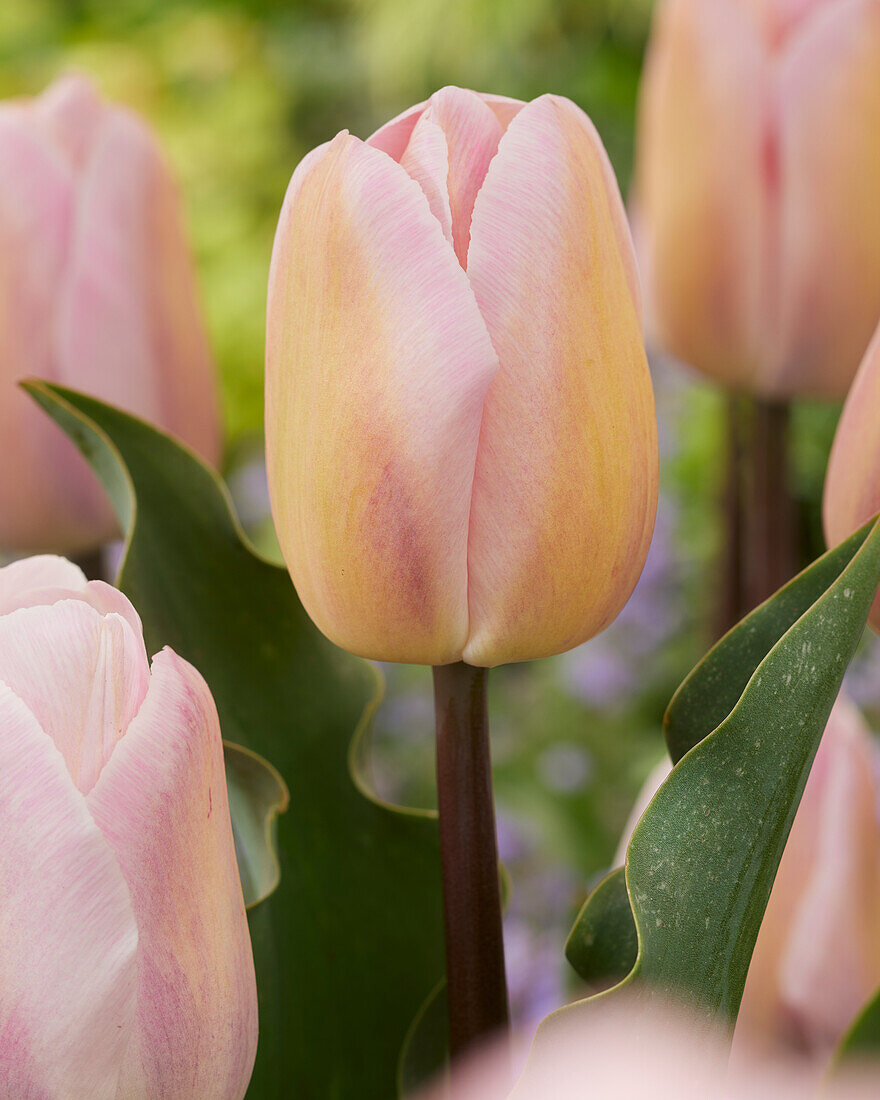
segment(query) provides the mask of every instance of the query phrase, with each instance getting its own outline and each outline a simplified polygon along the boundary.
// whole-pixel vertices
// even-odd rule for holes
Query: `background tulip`
[[[575,646],[607,626],[625,603],[642,568],[652,531],[657,495],[657,444],[652,393],[642,340],[635,266],[620,197],[602,145],[587,117],[569,100],[545,95],[528,104],[449,87],[386,125],[365,143],[345,132],[308,155],[294,173],[278,226],[270,276],[267,342],[267,454],[273,514],[286,561],[307,611],[333,642],[367,657],[439,665],[461,660],[483,666],[549,655]]]
[[[645,245],[647,292],[660,339],[675,355],[730,386],[772,397],[844,396],[880,313],[880,222],[875,209],[880,186],[880,81],[880,2],[876,0],[661,0],[657,8],[641,99],[636,183],[640,233]]]
[[[777,874],[751,962],[736,1031],[734,1053],[740,1063],[761,1047],[827,1056],[880,982],[880,751],[857,709],[842,694],[834,707],[818,751]],[[670,770],[668,763],[652,772],[638,800],[636,813],[628,824],[617,858],[622,863],[629,838],[640,816]]]
[[[195,669],[166,648],[148,665],[139,619],[123,595],[101,582],[86,583],[81,571],[61,558],[37,557],[0,569],[0,901],[0,1092],[5,1097],[86,1098],[93,1100],[152,1097],[238,1100],[245,1092],[256,1052],[257,1010],[254,970],[229,818],[220,730],[211,694]]]
[[[11,101],[0,105],[0,432],[5,456],[0,472],[0,548],[80,550],[96,546],[115,532],[115,523],[102,490],[73,446],[15,386],[17,379],[34,375],[82,390],[134,412],[183,438],[212,463],[219,455],[218,409],[213,367],[198,306],[193,269],[183,231],[179,199],[155,142],[145,126],[127,111],[102,102],[83,78],[66,78],[32,101]]]
[[[829,462],[824,491],[824,526],[828,546],[834,546],[880,511],[880,328],[878,328],[850,391],[837,430]],[[880,593],[868,621],[875,631],[880,632]]]

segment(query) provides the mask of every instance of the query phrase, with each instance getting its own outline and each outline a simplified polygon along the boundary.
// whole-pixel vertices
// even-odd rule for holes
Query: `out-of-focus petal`
[[[471,626],[464,659],[479,665],[534,658],[570,649],[607,626],[627,599],[641,571],[653,528],[657,494],[657,441],[653,397],[629,266],[623,251],[603,150],[586,116],[570,102],[546,95],[525,107],[508,126],[475,205],[467,272],[502,366],[488,393],[483,418],[472,503],[468,559]]]
[[[841,398],[847,391],[880,315],[880,141],[875,140],[880,131],[880,7],[875,0],[849,0],[824,6],[808,22],[781,59],[779,78],[781,208],[779,346],[773,358],[779,364],[778,391]]]
[[[257,1000],[251,949],[229,818],[221,737],[215,706],[204,681],[191,666],[167,648],[154,658],[149,692],[142,707],[87,799],[90,811],[120,863],[138,917],[137,1014],[120,1076],[119,1098],[207,1096],[219,1100],[237,1100],[244,1095],[253,1066],[257,1036]]]
[[[113,530],[112,512],[77,449],[15,384],[23,377],[33,376],[57,381],[54,328],[45,319],[51,316],[63,276],[74,213],[71,171],[64,159],[30,123],[29,107],[18,105],[0,106],[0,390],[0,438],[7,456],[16,456],[0,468],[0,546],[46,548],[44,533],[49,522],[60,544],[76,549],[97,533],[107,538]]]
[[[106,110],[95,88],[89,80],[79,75],[70,75],[57,80],[39,97],[33,101],[32,110],[52,145],[67,158],[71,169],[75,172],[83,168],[106,117]]]
[[[41,1100],[115,1100],[120,1065],[132,1031],[136,1000],[138,934],[129,893],[116,858],[87,809],[53,743],[21,700],[0,682],[0,897],[0,1092],[6,1098],[37,1097]]]
[[[759,371],[766,323],[774,316],[771,190],[766,185],[770,92],[764,45],[748,12],[735,0],[666,0],[656,7],[653,35],[642,84],[636,189],[654,283],[646,293],[655,306],[660,339],[672,353],[731,386],[762,387]]]
[[[308,613],[332,640],[353,652],[383,659],[440,665],[459,659],[467,634],[467,532],[476,452],[485,393],[497,369],[496,356],[469,284],[418,184],[384,153],[343,133],[297,168],[282,212],[271,266],[267,330],[267,456],[273,514],[287,565]]]
[[[63,755],[73,780],[82,792],[89,792],[144,699],[149,681],[142,640],[120,614],[101,615],[85,601],[74,598],[48,606],[24,608],[0,617],[0,680],[4,681],[28,706]]]
[[[850,391],[835,436],[825,482],[823,506],[824,528],[828,547],[836,545],[880,511],[880,358],[880,328],[878,328]],[[880,632],[880,593],[872,608],[869,623],[875,631]]]
[[[781,998],[789,1017],[794,1020],[801,1036],[816,1048],[831,1050],[855,1016],[880,984],[880,828],[878,821],[878,754],[871,734],[858,711],[845,700],[839,700],[825,736],[828,741],[827,775],[817,821],[813,868],[792,923],[787,948],[780,961]]]
[[[218,457],[216,394],[205,332],[202,324],[187,245],[182,232],[179,202],[154,140],[138,120],[123,110],[108,112],[78,188],[75,226],[57,308],[58,378],[62,383],[83,389],[175,432],[213,463]]]

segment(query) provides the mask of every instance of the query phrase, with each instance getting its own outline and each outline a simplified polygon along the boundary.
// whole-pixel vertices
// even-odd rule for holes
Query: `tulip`
[[[197,301],[194,273],[184,233],[179,199],[153,136],[132,113],[101,101],[86,80],[75,77],[60,80],[36,99],[0,103],[0,431],[4,459],[0,473],[0,548],[82,552],[114,536],[117,527],[102,489],[74,446],[16,386],[16,381],[31,375],[82,390],[134,413],[181,437],[212,463],[219,457],[219,425],[215,376]]]
[[[738,1065],[763,1046],[775,1054],[800,1052],[820,1061],[829,1055],[866,1001],[880,985],[880,751],[857,709],[841,694],[834,707],[808,779],[775,880],[752,957],[734,1038],[734,1055]],[[668,764],[651,773],[637,804],[643,810],[670,771]],[[637,817],[630,821],[618,856],[622,859]]]
[[[663,0],[658,4],[641,95],[636,183],[639,235],[644,244],[646,292],[658,337],[673,354],[728,386],[767,398],[842,397],[847,391],[880,312],[880,219],[875,208],[880,187],[880,2],[876,0]]]
[[[837,430],[829,461],[824,492],[824,529],[829,546],[834,546],[856,530],[880,511],[880,327],[878,327],[848,396]],[[880,634],[880,593],[869,615],[869,624]]]
[[[87,583],[78,568],[63,559],[37,556],[0,569],[0,1004],[0,1096],[68,1100],[173,1097],[177,1100],[241,1100],[248,1084],[257,1045],[257,1008],[254,969],[229,817],[220,729],[209,689],[194,668],[166,647],[148,664],[139,618],[125,596],[101,582]]]
[[[586,1095],[611,1100],[754,1100],[875,1100],[880,1084],[880,1073],[874,1064],[838,1075],[821,1089],[802,1065],[787,1059],[768,1061],[756,1056],[727,1068],[726,1036],[708,1026],[705,1020],[674,1003],[639,1002],[635,996],[616,995],[611,999],[568,1007],[547,1018],[538,1030],[525,1068],[511,1091],[509,1049],[490,1048],[453,1076],[452,1087],[435,1086],[417,1095],[419,1100],[582,1100]]]
[[[578,645],[611,623],[636,584],[650,541],[657,499],[657,443],[652,391],[643,345],[636,270],[622,203],[602,144],[587,117],[567,99],[547,95],[526,103],[449,87],[395,119],[364,142],[344,132],[309,154],[295,171],[281,212],[271,267],[267,327],[267,457],[273,515],[287,565],[308,613],[333,642],[366,657],[438,665],[461,661],[484,667],[553,654]]]

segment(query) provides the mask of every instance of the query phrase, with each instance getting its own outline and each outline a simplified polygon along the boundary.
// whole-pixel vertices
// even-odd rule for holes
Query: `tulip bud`
[[[735,1034],[734,1052],[740,1062],[761,1046],[770,1045],[776,1053],[798,1051],[822,1058],[829,1054],[880,982],[880,751],[857,709],[841,694],[832,711],[799,806],[777,874],[752,957]],[[637,803],[643,810],[671,770],[668,765],[651,773]],[[621,849],[624,853],[637,818],[630,820]]]
[[[462,660],[481,667],[549,655],[576,646],[611,623],[635,586],[650,542],[657,500],[657,445],[653,398],[642,339],[636,271],[622,204],[603,146],[587,117],[569,100],[545,95],[528,104],[447,87],[362,141],[344,132],[306,157],[293,175],[278,226],[270,276],[267,328],[267,457],[273,514],[285,559],[306,609],[328,637],[346,649],[373,658],[438,665]]]
[[[880,80],[880,2],[876,0],[661,0],[657,7],[642,89],[638,134],[636,196],[647,292],[657,336],[673,354],[726,385],[768,397],[841,397],[846,393],[880,312],[880,223],[875,210],[880,186]]]
[[[196,670],[166,647],[148,664],[139,618],[123,594],[100,582],[87,583],[78,568],[60,558],[36,557],[0,569],[0,1013],[0,1094],[5,1097],[87,1098],[162,1097],[241,1100],[249,1082],[257,1040],[257,1004],[253,962],[231,831],[218,717],[209,690]]]
[[[131,411],[177,435],[214,463],[219,454],[219,420],[213,367],[197,300],[194,273],[183,229],[179,198],[152,135],[131,112],[102,102],[83,78],[59,80],[38,99],[0,103],[0,431],[4,459],[0,472],[0,548],[86,550],[113,536],[117,527],[100,485],[73,445],[14,384],[23,377],[34,376],[79,389]]]
[[[836,433],[826,476],[823,507],[825,535],[829,546],[835,546],[880,511],[880,327],[878,327],[848,396]],[[880,634],[880,593],[869,615],[869,624]]]

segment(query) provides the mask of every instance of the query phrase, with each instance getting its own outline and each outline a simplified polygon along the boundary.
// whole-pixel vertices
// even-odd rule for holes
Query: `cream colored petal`
[[[307,611],[328,637],[350,651],[373,658],[437,665],[459,659],[467,634],[467,529],[477,443],[485,394],[498,363],[469,284],[416,182],[385,154],[343,133],[307,158],[294,175],[278,227],[270,277],[267,329],[267,460],[273,515],[286,563]]]
[[[767,156],[770,127],[770,77],[764,45],[750,16],[736,0],[659,0],[640,96],[636,174],[640,221],[650,262],[642,271],[653,279],[646,291],[656,319],[659,338],[674,355],[729,386],[761,389],[766,387],[768,322],[774,317],[772,215]]]
[[[657,499],[657,439],[653,397],[636,304],[614,210],[620,198],[610,190],[604,153],[585,115],[569,101],[545,95],[524,108],[509,125],[475,205],[468,273],[502,366],[486,397],[471,512],[468,561],[471,628],[464,656],[472,664],[487,665],[546,656],[573,647],[609,625],[624,604],[640,574],[651,538]]]
[[[780,167],[782,184],[781,269],[777,393],[842,398],[849,387],[880,316],[880,140],[880,7],[875,0],[851,0],[822,8],[807,24],[780,61]]]

